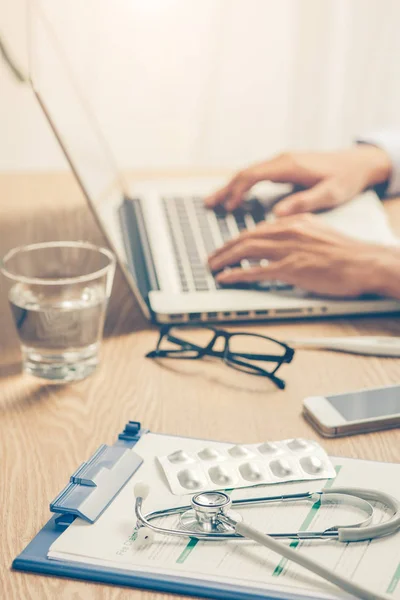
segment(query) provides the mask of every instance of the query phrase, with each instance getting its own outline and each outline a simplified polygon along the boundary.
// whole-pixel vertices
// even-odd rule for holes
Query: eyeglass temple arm
[[[283,360],[281,361],[287,360],[287,359],[286,355],[281,356],[275,355],[259,354],[245,353],[228,351],[229,355],[232,356],[237,356],[241,358],[245,358],[250,359],[262,361],[278,361]]]
[[[277,376],[273,373],[269,373],[269,372],[254,365],[250,365],[247,363],[236,359],[232,359],[231,362],[233,364],[239,365],[246,368],[250,368],[258,372],[261,376],[265,376],[275,383],[279,389],[285,389],[285,384],[284,380]]]
[[[185,340],[179,338],[171,335],[167,332],[161,336],[160,341],[161,343],[162,337],[166,336],[170,342],[174,343],[183,347],[188,347],[196,350],[201,351],[205,348],[203,348]]]

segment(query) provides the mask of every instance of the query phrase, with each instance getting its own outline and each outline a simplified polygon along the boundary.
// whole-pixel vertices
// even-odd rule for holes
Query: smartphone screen
[[[392,386],[394,387],[383,388],[331,396],[326,398],[338,412],[348,421],[362,420],[377,417],[396,415],[400,415],[400,386]]]

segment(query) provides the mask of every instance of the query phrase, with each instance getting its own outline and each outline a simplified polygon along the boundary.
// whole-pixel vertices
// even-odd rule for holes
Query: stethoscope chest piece
[[[240,515],[231,509],[232,501],[226,493],[222,492],[203,492],[193,496],[191,503],[192,508],[188,510],[180,515],[179,527],[183,530],[189,530],[195,533],[234,533],[234,528],[227,523],[222,522],[219,517],[223,516],[228,517],[238,521],[242,520]]]

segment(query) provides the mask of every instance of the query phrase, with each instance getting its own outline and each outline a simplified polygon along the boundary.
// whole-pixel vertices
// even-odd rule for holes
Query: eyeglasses
[[[285,389],[285,382],[275,374],[283,363],[290,363],[294,355],[294,350],[286,344],[269,337],[258,334],[252,334],[243,332],[237,333],[232,333],[212,327],[194,327],[190,325],[167,325],[162,327],[156,349],[145,356],[149,358],[200,359],[206,356],[220,358],[229,366],[243,372],[259,376],[267,377],[280,389]],[[268,369],[266,363],[270,363],[272,368]]]

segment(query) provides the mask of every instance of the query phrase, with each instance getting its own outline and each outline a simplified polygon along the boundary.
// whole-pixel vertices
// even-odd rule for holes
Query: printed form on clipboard
[[[145,506],[145,512],[188,504],[188,495],[181,497],[172,494],[156,457],[170,454],[179,446],[195,453],[204,447],[205,441],[146,433],[133,448],[144,460],[143,464],[104,512],[93,525],[78,518],[59,536],[49,549],[48,558],[57,561],[64,560],[144,574],[153,574],[197,583],[200,589],[202,582],[234,586],[235,592],[249,598],[253,595],[275,598],[349,598],[349,595],[269,550],[248,540],[216,542],[156,535],[154,543],[147,545],[135,539],[134,486],[140,480],[150,485],[151,491]],[[286,542],[299,552],[304,552],[328,567],[380,593],[387,593],[395,599],[400,599],[400,533],[371,541],[347,544],[328,540]],[[378,489],[400,498],[400,465],[334,457],[333,461],[337,474],[336,479],[281,484],[262,488],[262,495],[316,491],[327,485],[333,488],[346,486]],[[322,509],[318,503],[301,502],[256,507],[242,510],[247,522],[266,532],[319,530],[354,519],[354,514],[348,514],[350,509],[334,505]],[[245,498],[260,495],[260,487],[233,490],[232,498]],[[178,519],[176,515],[163,520],[163,526],[176,528]],[[387,519],[388,515],[377,505],[377,518]]]

